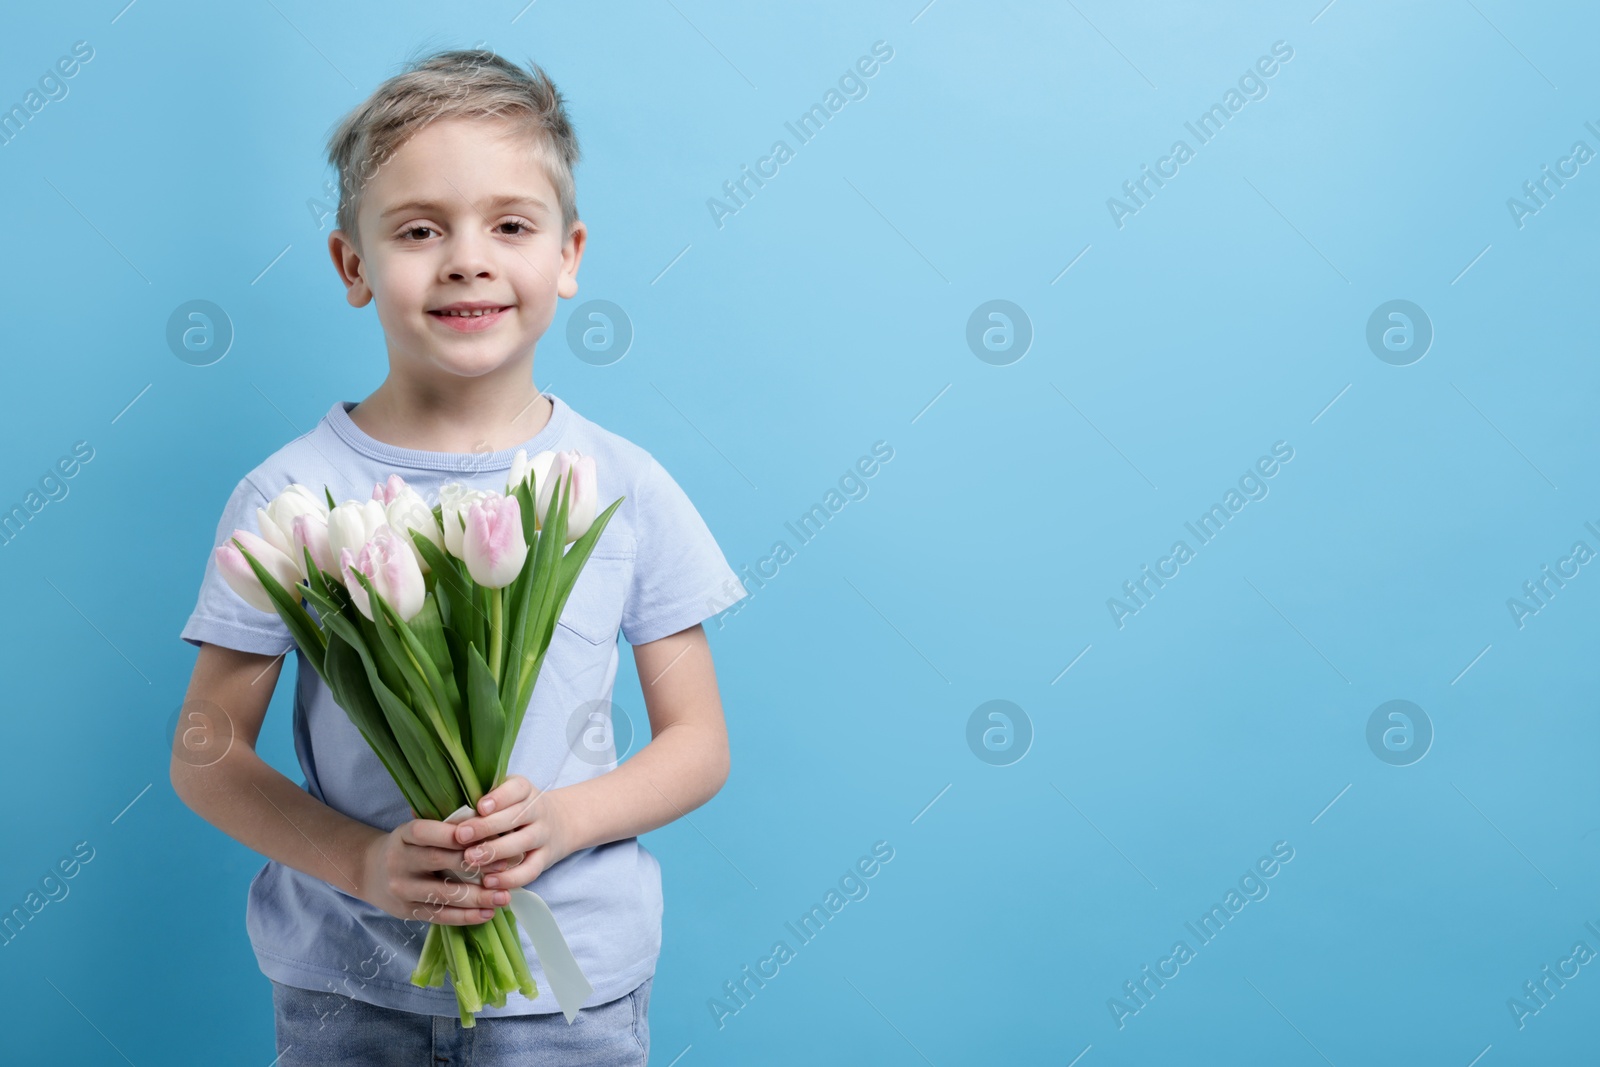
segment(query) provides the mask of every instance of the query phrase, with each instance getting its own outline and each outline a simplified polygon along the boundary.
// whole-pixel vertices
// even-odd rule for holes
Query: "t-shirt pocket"
[[[591,644],[615,643],[619,630],[625,600],[632,576],[634,557],[613,552],[602,556],[598,548],[585,563],[558,620],[558,629],[567,629]]]

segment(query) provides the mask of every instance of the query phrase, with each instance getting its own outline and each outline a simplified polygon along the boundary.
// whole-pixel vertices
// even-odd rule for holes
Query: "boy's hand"
[[[358,896],[392,916],[447,925],[477,925],[493,918],[493,908],[509,903],[509,893],[504,887],[486,888],[460,879],[476,878],[480,871],[464,862],[462,853],[454,841],[455,824],[417,818],[397,826],[393,831],[374,837],[361,856],[361,890]],[[484,870],[504,870],[491,862]]]
[[[522,775],[510,775],[505,782],[479,800],[478,815],[453,825],[454,833],[452,847],[464,849],[463,860],[469,870],[482,871],[482,886],[498,891],[523,887],[571,853],[566,817],[560,802],[560,790],[538,790]]]

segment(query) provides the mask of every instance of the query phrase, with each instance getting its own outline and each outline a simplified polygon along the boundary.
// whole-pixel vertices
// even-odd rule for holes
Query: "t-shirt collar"
[[[324,420],[338,437],[352,449],[392,467],[460,473],[480,473],[486,471],[509,470],[516,451],[521,448],[530,456],[544,450],[554,450],[564,434],[573,412],[569,406],[553,393],[545,392],[552,405],[551,417],[537,435],[522,443],[500,451],[481,453],[440,452],[399,447],[374,439],[353,422],[348,413],[358,402],[336,401]]]

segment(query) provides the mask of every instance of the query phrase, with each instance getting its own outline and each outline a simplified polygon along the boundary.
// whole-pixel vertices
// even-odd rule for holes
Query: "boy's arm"
[[[552,791],[558,794],[570,852],[646,833],[667,824],[710,800],[728,780],[730,762],[727,732],[711,651],[702,625],[698,624],[675,634],[633,647],[633,653],[651,728],[651,741],[632,757],[606,774]]]
[[[633,648],[653,739],[620,767],[591,779],[540,792],[522,775],[513,775],[481,800],[478,814],[455,827],[455,846],[464,849],[468,865],[509,861],[510,869],[483,877],[483,886],[515,888],[529,884],[545,870],[576,851],[646,833],[680,817],[709,800],[725,783],[729,770],[728,740],[712,657],[702,625]]]
[[[181,799],[210,823],[253,850],[375,905],[392,916],[453,925],[476,925],[492,917],[489,909],[509,902],[509,894],[459,881],[466,872],[449,824],[415,818],[388,832],[356,820],[321,802],[263,761],[254,749],[283,659],[202,643],[174,741],[170,780]],[[205,743],[227,748],[221,758],[183,759],[182,741],[185,730],[202,730]],[[192,709],[209,719],[188,719]],[[440,871],[451,872],[451,881],[440,877]]]
[[[263,761],[254,748],[284,659],[207,644],[201,646],[179,721],[170,773],[173,788],[186,805],[226,834],[255,851],[326,882],[359,897],[360,857],[383,831],[349,817],[323,803]],[[184,731],[202,731],[205,744],[227,748],[221,759],[182,757]]]

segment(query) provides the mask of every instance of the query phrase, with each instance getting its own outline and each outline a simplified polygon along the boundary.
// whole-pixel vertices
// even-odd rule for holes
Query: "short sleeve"
[[[748,594],[700,515],[684,491],[653,456],[637,487],[635,564],[621,622],[621,632],[630,645],[638,646],[678,632],[724,611]]]
[[[196,646],[206,643],[252,653],[277,655],[293,649],[294,641],[282,619],[275,613],[262,612],[242,599],[227,583],[217,568],[214,549],[225,543],[238,528],[260,534],[257,508],[266,507],[268,499],[247,477],[240,481],[225,505],[213,542],[213,551],[207,553],[197,603],[180,634],[182,639]]]

